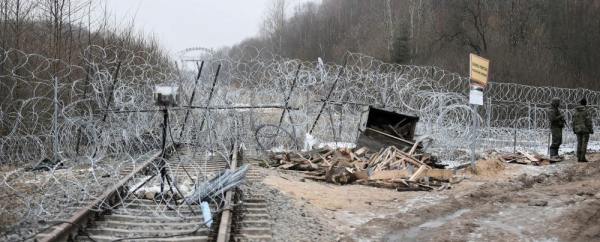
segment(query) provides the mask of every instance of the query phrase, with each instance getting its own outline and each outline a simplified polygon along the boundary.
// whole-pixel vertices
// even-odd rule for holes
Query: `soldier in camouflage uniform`
[[[552,98],[551,105],[548,111],[548,116],[550,120],[550,127],[552,139],[552,142],[550,146],[550,157],[554,157],[558,156],[558,152],[559,148],[562,143],[562,136],[563,128],[565,124],[565,121],[563,116],[558,108],[561,100],[557,98]]]
[[[593,134],[594,130],[593,129],[592,119],[590,111],[586,108],[587,102],[585,98],[580,101],[582,106],[577,107],[573,119],[572,128],[577,137],[577,158],[579,162],[587,162],[586,156],[587,146],[590,134]]]

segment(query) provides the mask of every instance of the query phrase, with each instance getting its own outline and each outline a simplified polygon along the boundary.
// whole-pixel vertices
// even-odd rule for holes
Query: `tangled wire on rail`
[[[179,106],[168,108],[167,143],[186,144],[191,149],[188,153],[166,163],[174,166],[197,161],[199,156],[208,164],[210,155],[218,155],[230,162],[230,143],[242,143],[249,149],[302,148],[305,135],[309,132],[321,142],[354,142],[358,135],[359,122],[367,107],[371,106],[420,117],[416,133],[429,135],[434,141],[432,152],[446,160],[460,159],[458,150],[468,150],[472,133],[473,107],[468,104],[469,79],[436,67],[389,64],[361,54],[347,53],[342,64],[309,62],[282,58],[267,51],[246,46],[231,56],[214,56],[201,63],[180,62],[176,65],[158,58],[158,54],[128,50],[118,47],[90,46],[71,63],[13,49],[0,51],[0,123],[0,190],[4,197],[0,203],[0,224],[14,228],[40,227],[35,221],[63,219],[71,213],[68,209],[98,196],[106,186],[119,180],[123,175],[122,170],[136,164],[148,156],[148,152],[161,148],[163,139],[163,107],[156,106],[153,97],[155,85],[178,85],[182,91]],[[484,105],[477,111],[479,150],[512,146],[516,139],[519,146],[532,149],[547,146],[548,128],[547,109],[551,99],[557,97],[563,100],[562,111],[570,123],[576,102],[585,97],[593,110],[596,130],[600,127],[600,92],[590,90],[525,86],[517,84],[492,82],[486,87]],[[9,165],[38,167],[45,163],[48,171],[41,173],[9,168]],[[189,171],[199,180],[212,178],[203,169]],[[565,131],[567,143],[574,139],[568,126]],[[136,177],[131,185],[141,182],[144,177]],[[158,207],[156,213],[171,217]],[[596,131],[591,140],[598,140],[600,132]]]

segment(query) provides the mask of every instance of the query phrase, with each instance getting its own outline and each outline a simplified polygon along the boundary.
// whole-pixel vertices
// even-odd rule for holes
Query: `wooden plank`
[[[331,150],[325,154],[323,155],[318,154],[318,157],[313,160],[312,162],[315,163],[332,154],[336,151],[335,150],[336,149]]]
[[[424,174],[423,174],[427,168],[425,167],[427,166],[421,166],[409,179],[409,181],[417,181],[417,180],[422,178]]]
[[[387,180],[395,178],[410,178],[411,175],[406,168],[403,170],[390,170],[378,171],[374,171],[372,176],[368,176],[366,171],[361,171],[355,172],[355,176],[356,175],[358,179],[377,180]]]
[[[322,175],[324,176],[318,176],[308,175],[304,175],[303,177],[308,179],[319,180],[325,180],[326,178],[326,176]]]
[[[418,144],[419,146],[420,141],[416,142],[415,143],[412,147],[408,154],[410,156],[412,156],[416,151]]]
[[[369,150],[369,148],[365,146],[355,151],[354,154],[357,156],[361,156],[368,152]]]
[[[372,166],[376,159],[377,160],[379,158],[384,151],[383,147],[379,152],[372,156],[368,163],[368,166]]]
[[[534,157],[540,161],[541,162],[543,162],[545,160],[551,160],[551,158],[547,156],[540,155],[540,154],[534,151],[532,153]]]
[[[448,181],[452,179],[454,175],[452,170],[442,169],[427,169],[424,174],[423,177],[429,177],[433,179],[444,181],[448,180]]]
[[[348,162],[352,162],[354,160],[355,156],[355,154],[347,147],[343,149],[343,152],[348,154],[350,157],[350,161]]]
[[[284,170],[290,169],[300,164],[294,163],[290,163],[292,164],[287,164],[279,166],[280,169],[286,169]]]
[[[517,151],[526,157],[528,159],[533,162],[538,162],[539,160],[534,157],[530,154],[527,153],[523,151]]]
[[[399,155],[397,155],[397,157],[398,159],[405,158],[405,161],[410,163],[418,167],[425,166],[426,166],[426,165],[419,161],[411,157],[407,154],[402,151],[399,151]],[[429,167],[427,165],[427,168],[431,168]]]
[[[320,159],[328,166],[331,166],[330,162],[324,157],[320,155],[319,154]]]
[[[402,179],[408,179],[413,176],[408,171],[408,169],[404,169],[400,170],[392,170],[374,171],[372,176],[369,178],[366,171],[359,171],[355,172],[358,179],[372,180],[393,179],[397,178]],[[438,180],[447,181],[451,180],[453,178],[453,174],[452,170],[440,169],[429,169],[423,166],[421,173],[418,178],[427,177]],[[418,171],[414,173],[417,174]]]
[[[387,125],[382,126],[385,127],[383,128],[390,132],[397,136],[397,137],[402,138],[404,137],[398,133],[391,125],[387,124]]]
[[[305,151],[303,152],[294,152],[297,154],[304,157],[313,157],[324,152],[328,151],[329,153],[330,149],[325,147],[323,148],[317,149]]]
[[[462,182],[462,179],[463,181],[465,177],[464,176],[462,177],[454,177],[450,180],[450,184],[456,184]]]
[[[396,159],[396,151],[394,150],[389,153],[391,153],[389,157],[379,164],[376,168],[376,170],[382,170],[387,164],[391,162],[391,161]]]
[[[355,162],[352,164],[356,167],[357,171],[359,171],[363,170],[363,168],[365,164],[362,162]]]
[[[415,188],[411,187],[399,187],[395,189],[397,190],[396,191],[400,192],[407,191],[428,191],[424,188],[420,188],[420,187]]]
[[[407,187],[411,187],[405,180],[401,179],[393,179],[389,181],[392,183],[397,183],[405,185]]]
[[[384,132],[379,131],[374,129],[368,128],[365,129],[368,130],[384,136],[400,141],[411,145],[414,145],[414,142],[409,141],[398,137],[393,136]]]
[[[365,180],[365,181],[369,179],[367,172],[368,171],[358,171],[354,173],[357,178],[357,180]]]
[[[418,184],[419,187],[424,188],[430,191],[435,189],[436,188],[426,185],[422,184]]]
[[[376,168],[378,167],[377,165],[384,161],[386,161],[391,156],[391,152],[389,152],[389,149],[385,149],[387,150],[381,155],[383,156],[380,156],[384,158],[378,158],[376,161],[375,160],[371,166]]]
[[[394,189],[398,186],[393,183],[385,182],[377,181],[379,182],[376,182],[368,183],[369,186],[377,187],[379,188]]]

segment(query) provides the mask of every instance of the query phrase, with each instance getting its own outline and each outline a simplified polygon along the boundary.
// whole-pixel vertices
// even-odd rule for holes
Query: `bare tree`
[[[488,38],[487,40],[488,26],[486,20],[486,16],[489,12],[488,6],[486,0],[462,0],[454,5],[455,9],[456,19],[453,21],[454,25],[451,30],[446,30],[441,34],[441,38],[448,42],[457,42],[462,46],[467,46],[479,55],[485,55],[488,49]]]
[[[286,10],[288,6],[288,2],[285,0],[271,0],[267,5],[267,9],[264,16],[260,31],[263,38],[269,41],[273,51],[278,54],[283,54],[284,50],[283,48],[284,30],[286,26]]]
[[[393,46],[394,38],[395,34],[394,33],[395,29],[394,22],[392,18],[392,13],[391,0],[386,0],[386,17],[387,19],[386,24],[389,32],[388,47],[387,46],[388,52],[388,60],[392,61],[394,50]]]

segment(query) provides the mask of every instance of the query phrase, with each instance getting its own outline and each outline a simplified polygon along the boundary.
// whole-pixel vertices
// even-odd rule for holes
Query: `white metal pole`
[[[471,166],[475,167],[475,157],[476,143],[477,125],[477,113],[478,105],[474,105],[473,114],[473,131],[472,138],[471,157]]]

